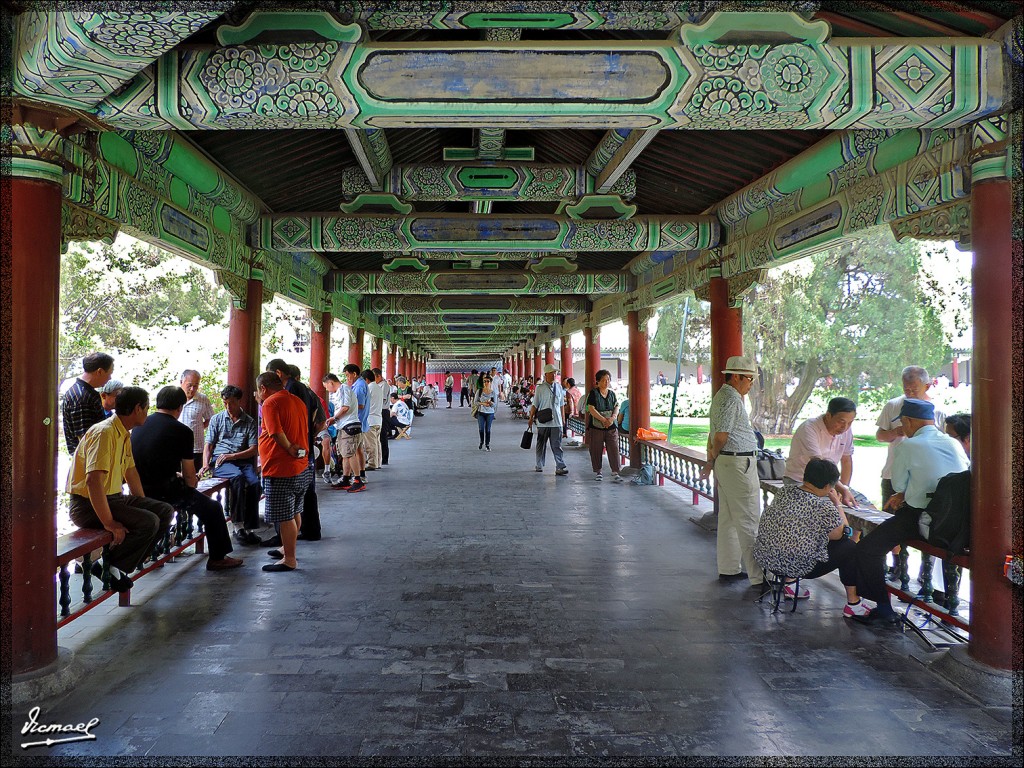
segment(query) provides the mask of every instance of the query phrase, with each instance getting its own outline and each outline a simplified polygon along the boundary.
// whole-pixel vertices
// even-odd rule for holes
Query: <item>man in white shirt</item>
[[[366,470],[373,471],[377,470],[381,465],[380,434],[382,425],[383,393],[376,380],[378,376],[376,372],[367,370],[363,372],[363,378],[367,381],[368,393],[368,413],[367,417],[368,429],[365,438]]]
[[[334,374],[328,374],[324,381],[325,386],[331,393],[332,398],[337,398],[334,415],[327,420],[328,425],[334,424],[337,428],[336,445],[342,458],[343,476],[340,482],[331,486],[336,489],[355,492],[363,490],[364,486],[359,479],[363,471],[360,450],[363,440],[358,408],[358,400],[352,385],[358,376],[346,371],[347,384],[342,384]]]
[[[187,369],[181,374],[180,385],[186,395],[187,400],[180,413],[178,420],[192,429],[194,445],[194,465],[197,472],[203,467],[203,455],[205,448],[205,432],[214,414],[214,410],[208,397],[199,391],[201,376],[198,371]]]
[[[852,426],[856,416],[856,404],[848,398],[836,397],[829,401],[826,413],[821,416],[804,421],[793,435],[783,480],[787,484],[801,485],[807,463],[814,457],[827,459],[840,467],[840,479],[835,485],[835,489],[840,495],[842,502],[848,506],[869,505],[869,500],[849,487],[852,475],[854,446]]]
[[[391,401],[391,414],[398,427],[398,434],[396,439],[402,438],[411,439],[412,413],[404,401],[400,399],[395,392],[390,395]]]

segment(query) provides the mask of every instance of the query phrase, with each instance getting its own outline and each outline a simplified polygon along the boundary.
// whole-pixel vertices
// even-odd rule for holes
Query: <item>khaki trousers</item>
[[[713,466],[718,486],[719,510],[717,536],[717,565],[719,574],[730,575],[745,571],[752,585],[763,582],[763,571],[754,560],[752,552],[757,532],[760,514],[760,490],[755,457],[718,455]]]
[[[381,466],[380,433],[381,429],[381,425],[374,425],[369,427],[368,431],[364,437],[363,442],[363,447],[366,457],[366,467],[376,469]]]

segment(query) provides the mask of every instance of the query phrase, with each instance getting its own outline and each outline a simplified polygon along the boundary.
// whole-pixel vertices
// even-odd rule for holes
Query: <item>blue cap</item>
[[[934,406],[931,402],[918,399],[906,398],[901,408],[900,416],[928,421],[934,420]]]

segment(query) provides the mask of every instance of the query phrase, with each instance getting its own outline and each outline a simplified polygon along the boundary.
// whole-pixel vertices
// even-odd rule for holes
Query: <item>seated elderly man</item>
[[[399,399],[399,395],[393,392],[390,396],[391,404],[391,414],[397,428],[398,432],[395,439],[402,438],[411,439],[411,428],[413,417],[412,413],[403,400]]]
[[[847,594],[847,603],[843,610],[844,617],[866,616],[871,610],[857,594],[856,546],[850,539],[851,530],[840,506],[837,489],[840,473],[834,462],[820,458],[811,458],[806,464],[801,485],[786,485],[778,491],[773,501],[763,512],[753,550],[754,560],[767,571],[783,576],[814,579],[838,569],[839,575]],[[802,589],[798,595],[793,587],[785,586],[785,596],[789,599],[810,598],[810,590]]]
[[[870,506],[870,500],[849,487],[852,475],[854,445],[852,426],[856,416],[856,404],[848,398],[837,397],[830,400],[825,414],[805,421],[794,431],[783,479],[785,484],[800,485],[804,480],[804,470],[810,459],[818,457],[840,465],[840,477],[834,486],[843,504]]]
[[[233,385],[227,385],[220,394],[225,409],[212,417],[206,436],[203,466],[200,475],[210,473],[213,477],[228,479],[230,484],[230,516],[236,527],[234,538],[239,544],[254,545],[260,544],[260,538],[254,531],[260,527],[259,512],[259,502],[262,494],[261,481],[254,461],[257,453],[258,431],[256,420],[242,409],[242,389]]]
[[[957,440],[939,431],[934,422],[936,409],[930,401],[906,398],[898,412],[905,439],[894,447],[891,482],[894,493],[884,507],[894,515],[863,538],[857,545],[856,554],[860,585],[864,595],[878,604],[868,617],[854,617],[863,623],[882,625],[898,624],[898,615],[893,611],[885,583],[885,556],[893,547],[920,537],[919,519],[940,479],[948,474],[966,470],[970,464],[962,446]]]

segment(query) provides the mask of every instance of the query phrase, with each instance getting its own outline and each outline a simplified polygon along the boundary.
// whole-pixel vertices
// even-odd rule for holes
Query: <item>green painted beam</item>
[[[116,94],[97,104],[93,114],[113,127],[165,129],[406,128],[439,127],[506,129],[555,128],[737,130],[943,127],[961,125],[1004,109],[1003,49],[999,41],[980,38],[847,39],[821,42],[823,24],[806,24],[795,14],[770,12],[714,14],[706,25],[683,26],[671,40],[564,42],[560,41],[403,43],[317,42],[171,51]],[[712,45],[709,35],[730,43]],[[353,38],[363,33],[353,25]]]
[[[384,183],[394,163],[384,130],[374,129],[362,130],[346,129],[345,133],[353,152],[358,160],[363,178],[369,191],[379,192],[384,191]]]
[[[428,321],[421,317],[408,315],[383,315],[378,319],[382,324],[397,327],[411,326],[444,328],[450,325],[469,324],[487,325],[494,327],[521,329],[561,324],[564,318],[560,315],[530,314],[523,313],[511,314],[496,312],[478,312],[470,314],[441,314],[436,319]]]
[[[113,12],[102,4],[78,4],[80,9],[72,11],[46,10],[46,4],[34,4],[17,16],[14,23],[14,70],[10,82],[16,94],[71,108],[89,110],[128,82],[159,57],[231,8],[235,2],[211,2],[196,10],[183,11],[132,9],[128,12]]]
[[[549,250],[610,251],[690,250],[710,248],[718,243],[718,219],[706,216],[640,216],[623,220],[578,220],[563,216],[501,216],[415,213],[408,215],[291,215],[265,216],[253,228],[252,246],[274,250],[330,252],[381,252],[431,250],[472,252]]]
[[[380,191],[392,194],[406,202],[431,201],[521,200],[538,201],[572,201],[595,191],[595,180],[585,167],[567,165],[486,161],[393,166],[381,183]],[[364,170],[354,166],[343,169],[340,193],[346,200],[374,190]],[[625,199],[632,199],[636,193],[636,173],[627,169],[609,190]]]
[[[579,297],[567,298],[563,297],[553,298],[532,297],[528,298],[496,296],[456,296],[448,297],[426,296],[388,296],[374,295],[361,298],[360,309],[362,314],[377,315],[448,315],[490,313],[507,313],[519,315],[528,313],[550,315],[576,314],[589,312],[591,304],[589,300]]]
[[[509,270],[477,273],[453,272],[335,272],[335,282],[338,290],[351,294],[368,295],[372,294],[395,295],[434,295],[457,294],[511,295],[530,294],[534,295],[575,294],[583,295],[620,293],[630,290],[632,274],[621,272],[585,272],[550,274],[523,273]]]

